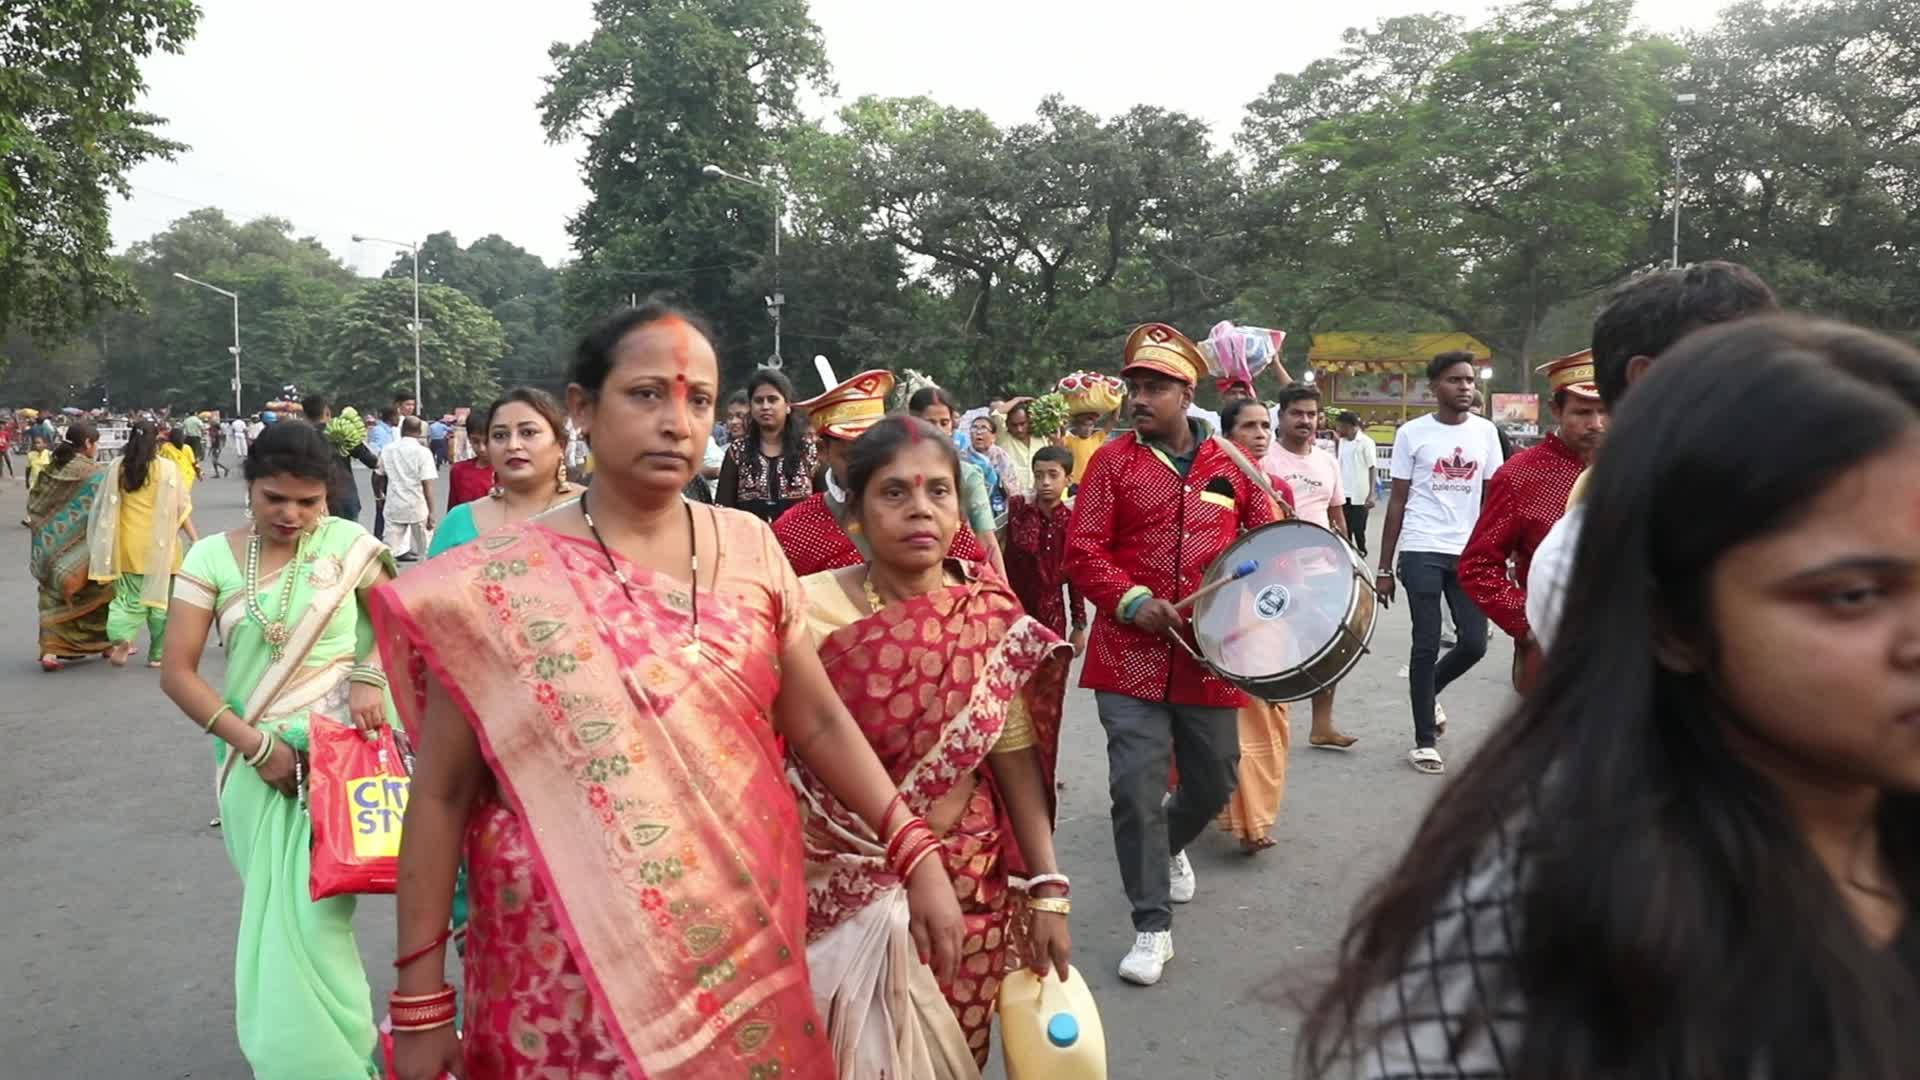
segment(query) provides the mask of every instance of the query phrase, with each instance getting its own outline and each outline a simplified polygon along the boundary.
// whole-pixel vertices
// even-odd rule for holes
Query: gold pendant
[[[277,649],[284,647],[290,638],[290,632],[286,624],[279,622],[269,622],[264,629],[264,635],[269,645]]]
[[[683,655],[687,660],[696,662],[701,660],[703,652],[701,643],[697,641],[693,641],[683,646],[681,650]]]

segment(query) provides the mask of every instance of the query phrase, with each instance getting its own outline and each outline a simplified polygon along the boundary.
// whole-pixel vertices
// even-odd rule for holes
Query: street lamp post
[[[240,364],[239,311],[238,297],[236,293],[175,271],[173,277],[222,295],[230,299],[233,305],[232,321],[233,337],[233,345],[229,348],[233,358],[234,370],[232,383],[235,396],[235,417],[242,415]]]
[[[408,250],[412,259],[413,281],[413,309],[412,330],[414,349],[414,397],[416,404],[416,412],[420,415],[426,415],[425,405],[422,400],[421,351],[420,287],[419,250],[418,244],[358,234],[354,234],[351,239],[357,243],[370,241],[388,244]]]
[[[1683,182],[1681,168],[1681,155],[1677,127],[1673,145],[1674,169],[1672,268],[1678,269],[1680,262],[1681,201],[1683,193]],[[1698,99],[1696,94],[1687,93],[1676,95],[1676,105],[1685,107],[1694,105]]]
[[[760,188],[774,195],[774,204],[772,278],[773,282],[772,295],[766,300],[772,321],[773,353],[768,362],[771,368],[778,369],[782,367],[781,348],[781,327],[784,296],[780,290],[780,254],[782,223],[784,208],[784,192],[775,185],[728,171],[710,163],[701,170],[706,176],[728,179]]]

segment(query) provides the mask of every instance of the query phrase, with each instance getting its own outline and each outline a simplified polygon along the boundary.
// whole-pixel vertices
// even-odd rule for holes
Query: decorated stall
[[[1453,333],[1332,332],[1313,335],[1307,360],[1326,403],[1356,413],[1377,443],[1390,444],[1396,427],[1435,408],[1426,377],[1426,366],[1433,357],[1444,352],[1464,350],[1474,355],[1476,367],[1490,361],[1491,349],[1467,334]]]

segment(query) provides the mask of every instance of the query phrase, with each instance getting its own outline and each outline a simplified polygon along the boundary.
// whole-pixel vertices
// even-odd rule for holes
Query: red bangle
[[[880,834],[883,838],[888,836],[888,826],[896,809],[905,807],[905,802],[903,794],[897,792],[883,813],[880,825]]]
[[[400,969],[421,958],[444,945],[451,938],[452,930],[450,926],[423,947],[403,955],[396,959],[393,965],[396,969]]]
[[[885,862],[890,866],[896,865],[900,852],[909,846],[908,841],[917,832],[930,832],[920,818],[909,818],[887,843],[885,851]]]
[[[911,877],[912,873],[923,860],[941,850],[941,844],[936,840],[932,840],[915,851],[911,858],[909,858],[900,876],[904,880]]]
[[[432,993],[423,995],[402,995],[396,991],[389,994],[389,1007],[417,1007],[427,1005],[434,1005],[454,1001],[457,991],[449,984],[443,984],[442,988]]]
[[[938,844],[938,839],[924,823],[917,820],[910,827],[902,829],[896,844],[890,848],[887,865],[897,870],[912,854],[927,844]]]

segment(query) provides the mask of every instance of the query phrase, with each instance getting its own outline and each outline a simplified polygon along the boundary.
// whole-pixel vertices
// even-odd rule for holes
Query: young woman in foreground
[[[701,460],[717,392],[717,362],[707,334],[689,316],[655,303],[614,314],[580,343],[568,393],[574,427],[592,439],[598,469],[584,497],[528,522],[507,524],[431,562],[375,595],[375,617],[399,706],[420,747],[400,856],[395,1058],[401,1080],[429,1080],[449,1068],[468,1080],[500,1077],[825,1079],[834,1076],[823,1023],[812,1005],[805,952],[806,900],[797,815],[776,735],[873,828],[901,830],[917,819],[886,815],[896,791],[827,679],[808,634],[805,597],[767,526],[745,513],[687,503],[680,494]],[[914,940],[943,980],[955,975],[963,920],[943,865],[928,858],[908,878]],[[452,893],[464,842],[471,895],[463,1040],[456,1041],[444,960]]]
[[[1543,680],[1431,810],[1405,859],[1369,899],[1343,942],[1341,973],[1312,1013],[1303,1044],[1309,1076],[1430,1077],[1896,1080],[1920,1075],[1920,642],[1920,355],[1886,338],[1826,323],[1770,318],[1704,331],[1667,353],[1622,407],[1588,489],[1587,519],[1564,619]]]

